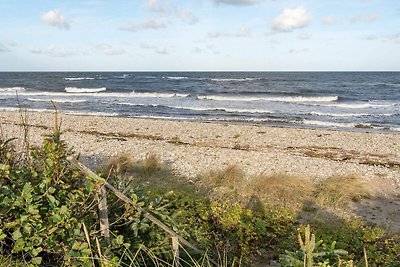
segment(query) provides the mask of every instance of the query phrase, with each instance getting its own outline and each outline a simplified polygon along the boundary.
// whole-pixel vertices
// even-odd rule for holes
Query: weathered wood
[[[99,203],[98,205],[99,211],[100,231],[101,235],[108,244],[110,240],[109,227],[109,223],[108,216],[106,190],[105,186],[102,186],[99,191]]]
[[[182,267],[180,266],[179,255],[179,239],[175,236],[173,236],[172,239],[172,246],[174,254],[174,260],[173,262],[175,267]]]
[[[74,158],[75,157],[69,156],[67,160],[89,177],[90,177],[98,181],[102,182],[105,187],[111,191],[121,200],[129,204],[137,210],[141,212],[145,218],[147,218],[166,232],[172,237],[176,237],[181,244],[193,250],[198,253],[203,253],[203,252],[187,241],[176,233],[166,225],[151,214],[143,208],[137,205],[129,198],[123,194],[117,189],[110,184],[87,167],[83,164]]]

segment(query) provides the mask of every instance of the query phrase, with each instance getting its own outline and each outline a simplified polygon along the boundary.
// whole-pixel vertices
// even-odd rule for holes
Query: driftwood
[[[176,256],[179,255],[177,251],[179,247],[179,243],[189,248],[198,253],[204,253],[200,250],[180,236],[173,230],[166,225],[143,208],[135,204],[133,201],[118,190],[83,164],[73,157],[71,156],[66,159],[73,165],[76,167],[86,175],[104,184],[103,186],[113,192],[118,198],[124,202],[130,204],[134,208],[142,213],[144,217],[148,219],[158,226],[170,235],[173,240],[178,240],[174,242],[174,253]]]

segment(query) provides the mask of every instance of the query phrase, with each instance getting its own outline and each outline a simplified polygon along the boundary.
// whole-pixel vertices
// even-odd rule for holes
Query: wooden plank
[[[137,205],[129,198],[123,194],[117,189],[110,184],[87,167],[83,164],[71,156],[67,158],[69,162],[80,170],[89,177],[90,177],[102,183],[105,187],[111,191],[121,200],[129,204],[137,210],[141,212],[144,216],[166,232],[172,237],[178,238],[179,242],[183,245],[189,248],[198,253],[203,253],[203,252],[187,241],[176,233],[166,225],[143,208]]]

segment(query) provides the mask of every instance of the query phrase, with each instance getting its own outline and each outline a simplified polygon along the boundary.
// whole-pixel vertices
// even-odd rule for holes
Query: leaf
[[[34,248],[31,252],[31,255],[34,257],[36,257],[39,253],[43,251],[42,247],[36,247],[38,248]]]
[[[30,194],[32,190],[32,187],[30,182],[26,183],[25,184],[23,187],[23,190],[22,191],[25,197],[30,198],[31,198],[31,194]]]
[[[80,245],[79,250],[83,250],[88,248],[88,244],[85,242],[84,242]]]
[[[95,184],[89,181],[86,183],[86,187],[87,191],[92,192],[94,190]]]
[[[77,241],[76,243],[75,241],[72,247],[72,250],[79,250],[80,246],[81,246],[81,242]]]
[[[62,219],[60,215],[58,214],[54,214],[52,217],[53,222],[57,223],[62,221]]]
[[[18,239],[22,238],[22,233],[21,235],[20,229],[18,229],[14,231],[12,235],[13,240],[17,241]]]
[[[34,257],[33,259],[32,257],[31,263],[33,264],[40,265],[42,261],[42,257]]]

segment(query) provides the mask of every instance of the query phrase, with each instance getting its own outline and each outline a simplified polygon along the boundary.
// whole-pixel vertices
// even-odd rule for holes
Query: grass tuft
[[[353,175],[348,175],[346,176],[339,176],[331,177],[323,181],[317,185],[316,192],[316,201],[318,205],[323,206],[329,206],[335,208],[342,208],[347,205],[351,201],[358,201],[364,198],[369,197],[370,193],[363,182],[359,176]]]
[[[276,174],[268,176],[264,175],[259,175],[251,179],[250,180],[246,188],[247,194],[255,194],[273,206],[278,206],[290,208],[298,208],[306,201],[311,198],[314,190],[314,185],[310,181],[294,176],[283,174]]]

